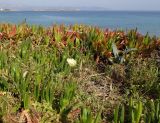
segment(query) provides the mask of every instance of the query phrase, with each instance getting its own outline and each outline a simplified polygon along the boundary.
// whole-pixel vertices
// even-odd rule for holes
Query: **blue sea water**
[[[49,26],[53,24],[63,24],[67,25],[76,24],[82,24],[96,26],[103,28],[120,29],[122,29],[126,30],[138,28],[139,31],[144,34],[148,32],[152,35],[160,35],[160,12],[141,12],[135,11],[137,12],[129,11],[69,11],[63,11],[51,12],[46,11],[42,12],[28,11],[23,11],[19,12],[0,12],[0,23],[6,23],[6,22],[18,24],[22,22],[26,19],[27,23],[32,24],[38,24],[45,26]]]

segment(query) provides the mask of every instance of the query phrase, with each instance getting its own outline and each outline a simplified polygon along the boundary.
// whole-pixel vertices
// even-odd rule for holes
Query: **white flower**
[[[25,71],[23,74],[23,78],[25,78],[28,73],[28,71]]]
[[[67,58],[67,61],[70,67],[72,67],[76,66],[77,63],[76,60],[75,60],[72,58]]]

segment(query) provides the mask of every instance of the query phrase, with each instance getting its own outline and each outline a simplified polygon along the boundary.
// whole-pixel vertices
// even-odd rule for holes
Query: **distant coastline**
[[[0,8],[0,12],[4,12],[11,11],[10,9],[6,9]]]
[[[149,10],[118,10],[104,9],[78,9],[80,8],[74,9],[60,9],[62,8],[58,9],[20,9],[22,10],[18,9],[6,9],[0,8],[0,12],[26,12],[24,11],[28,12],[26,11],[31,12],[71,12],[86,11],[94,11],[92,12],[97,11],[101,11],[116,12],[160,12],[160,10],[158,10],[156,11],[157,10],[152,11],[154,10],[147,11]]]
[[[20,8],[13,7],[11,8],[6,8],[8,7],[4,8],[5,7],[0,6],[0,12],[3,11],[31,11],[40,12],[51,11],[55,12],[54,11],[56,12],[61,11],[106,11],[110,10],[110,9],[99,7],[50,7],[46,8],[38,7],[30,7],[26,8],[28,7]]]

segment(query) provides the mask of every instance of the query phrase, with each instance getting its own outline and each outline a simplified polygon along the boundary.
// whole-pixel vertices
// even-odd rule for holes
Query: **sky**
[[[151,10],[155,11],[156,10],[160,10],[160,0],[0,0],[0,8],[5,8],[18,9],[22,10],[23,9],[30,9],[37,8],[41,9],[52,8],[56,7],[56,8],[60,7],[61,8],[65,7],[82,8],[93,8],[91,9],[98,7],[96,8],[101,8],[109,10],[147,10],[145,11]]]

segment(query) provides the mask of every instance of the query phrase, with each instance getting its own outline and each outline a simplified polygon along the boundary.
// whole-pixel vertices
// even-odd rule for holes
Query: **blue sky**
[[[160,0],[0,0],[0,7],[4,7],[13,8],[23,9],[37,8],[57,7],[78,7],[76,8],[83,7],[97,7],[104,8],[112,10],[160,10]]]

